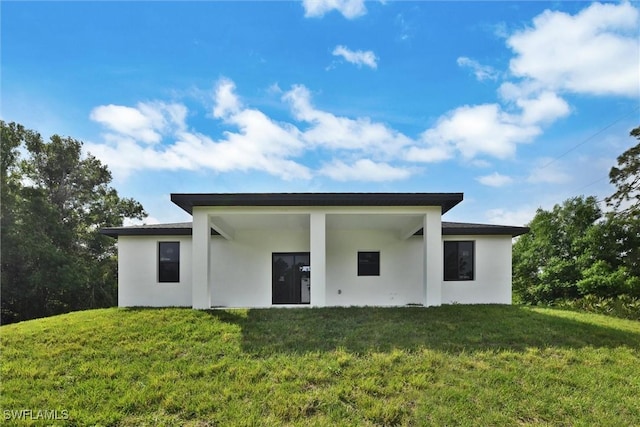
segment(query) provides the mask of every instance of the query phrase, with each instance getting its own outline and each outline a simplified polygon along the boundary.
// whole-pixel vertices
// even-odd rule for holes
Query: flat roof
[[[192,222],[183,222],[181,223],[168,223],[162,224],[140,225],[116,227],[107,227],[100,230],[101,234],[116,238],[119,236],[160,236],[192,236]],[[212,230],[212,236],[217,234]]]
[[[171,200],[188,213],[192,214],[193,207],[200,206],[241,206],[245,207],[256,206],[270,206],[274,207],[287,206],[291,207],[296,206],[440,206],[443,214],[448,211],[463,200],[463,193],[171,193]]]
[[[104,228],[99,231],[103,234],[115,238],[119,236],[141,236],[146,235],[150,236],[157,235],[170,236],[177,235],[192,236],[192,222],[184,222],[182,223],[144,225],[121,227],[114,227]],[[450,222],[442,221],[442,235],[510,235],[514,237],[527,233],[529,229],[528,227],[506,226],[501,225],[485,224]],[[414,235],[422,235],[424,230],[420,229]],[[215,231],[211,229],[211,235],[218,235]]]
[[[450,222],[442,221],[442,235],[511,235],[513,238],[529,232],[529,227],[515,226],[510,226],[490,224],[464,223],[458,222]],[[422,234],[422,230],[420,230],[417,234]]]

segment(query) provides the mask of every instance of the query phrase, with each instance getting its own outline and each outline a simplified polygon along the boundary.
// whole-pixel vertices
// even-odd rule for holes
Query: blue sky
[[[119,194],[139,200],[149,213],[148,222],[188,221],[190,217],[169,201],[170,192],[464,192],[465,200],[444,217],[448,220],[521,225],[531,220],[537,207],[548,208],[578,194],[606,196],[613,192],[606,175],[618,155],[636,143],[627,133],[640,124],[640,5],[636,2],[365,2],[358,0],[320,0],[300,2],[1,2],[1,119],[21,123],[47,137],[55,133],[85,141],[85,149],[109,165]]]

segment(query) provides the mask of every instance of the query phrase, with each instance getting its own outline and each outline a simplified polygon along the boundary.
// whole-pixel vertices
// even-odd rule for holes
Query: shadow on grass
[[[520,352],[530,348],[628,347],[640,350],[640,333],[581,321],[555,314],[537,312],[525,307],[497,305],[454,305],[434,308],[411,307],[401,308],[376,308],[372,307],[281,309],[251,309],[244,311],[210,310],[209,314],[220,321],[238,325],[242,332],[242,350],[250,354],[266,356],[280,353],[284,354],[331,351],[339,349],[355,353],[375,351],[385,352],[394,349],[414,351],[424,348],[454,353],[493,350],[508,350]]]

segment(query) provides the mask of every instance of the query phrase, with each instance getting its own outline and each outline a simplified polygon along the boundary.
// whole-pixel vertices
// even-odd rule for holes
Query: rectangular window
[[[444,241],[444,281],[465,281],[474,280],[474,241]]]
[[[358,276],[380,276],[380,252],[358,252]]]
[[[158,281],[163,283],[180,282],[180,242],[159,242],[158,251],[159,256],[158,261]]]

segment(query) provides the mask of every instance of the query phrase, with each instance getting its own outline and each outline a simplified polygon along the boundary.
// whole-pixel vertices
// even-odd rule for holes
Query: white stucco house
[[[450,303],[511,303],[511,268],[512,238],[528,231],[526,227],[444,222],[441,217],[463,200],[463,193],[211,193],[205,194],[171,194],[171,201],[192,215],[193,222],[108,228],[101,232],[118,240],[118,306],[182,306],[204,309],[215,307],[334,306],[399,306],[410,305],[433,306]]]

